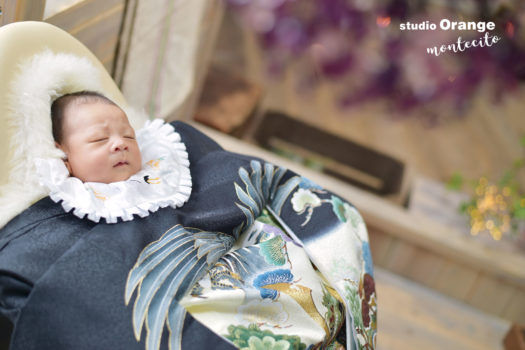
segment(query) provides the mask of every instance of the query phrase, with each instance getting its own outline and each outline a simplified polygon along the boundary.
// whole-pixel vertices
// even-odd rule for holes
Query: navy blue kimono
[[[317,252],[314,244],[322,235],[337,242],[340,225],[355,224],[354,217],[344,216],[350,205],[324,190],[319,203],[306,205],[300,213],[290,197],[301,188],[303,192],[318,187],[290,171],[270,165],[259,159],[225,151],[215,142],[184,122],[173,122],[175,129],[180,135],[188,151],[192,181],[192,192],[188,202],[179,208],[162,208],[146,217],[115,224],[97,223],[66,213],[60,205],[46,196],[16,217],[0,230],[0,312],[14,324],[10,350],[58,349],[167,349],[170,342],[185,349],[232,349],[244,346],[241,340],[215,333],[178,306],[178,300],[193,291],[197,280],[224,255],[243,231],[267,208],[279,223],[301,243],[321,272],[331,272],[322,266],[326,252]],[[338,288],[347,310],[346,325],[338,329],[348,337],[346,348],[364,348],[363,338],[371,349],[375,343],[375,298],[371,260],[367,239],[358,242],[363,265],[358,267],[360,277],[352,284],[357,286],[350,302],[344,298],[351,287],[342,279]],[[189,263],[176,265],[166,280],[180,278],[180,285],[171,292],[167,286],[148,282],[154,268],[141,268],[167,246],[154,247],[173,235],[175,242],[179,234],[186,235],[188,255],[182,255],[180,248],[170,247],[173,254],[170,259],[186,259]],[[150,291],[152,296],[144,305],[148,312],[142,321],[136,319],[137,300]],[[153,311],[168,315],[160,324],[159,333],[154,331],[150,317]],[[216,233],[218,238],[203,252],[202,241]],[[202,234],[198,244],[191,240],[194,234]],[[138,283],[130,285],[135,272]],[[177,269],[185,270],[186,275],[180,277]],[[168,298],[165,311],[159,306]],[[154,346],[145,344],[152,337]],[[154,296],[165,292],[163,299]],[[177,339],[175,327],[181,332]],[[157,249],[152,255],[146,250]],[[134,329],[135,320],[140,326]],[[305,226],[305,214],[309,222]]]

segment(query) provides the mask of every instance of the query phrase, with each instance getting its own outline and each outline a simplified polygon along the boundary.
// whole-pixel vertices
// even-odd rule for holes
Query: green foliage
[[[335,350],[340,349],[345,347],[336,340],[335,340],[325,348],[327,349],[325,350]]]
[[[447,189],[452,190],[460,190],[463,185],[463,179],[462,175],[458,173],[454,173],[450,179],[446,184]]]
[[[502,177],[499,182],[499,186],[502,187],[504,187],[510,185],[513,180],[515,175],[513,171],[509,170],[505,171]]]
[[[293,335],[289,335],[275,334],[268,330],[262,330],[255,324],[250,324],[248,327],[231,325],[227,328],[229,333],[224,337],[233,342],[238,348],[252,348],[253,340],[251,345],[249,341],[251,337],[259,338],[262,342],[265,337],[271,337],[277,342],[281,340],[286,340],[289,344],[289,350],[306,350],[306,344],[302,343],[300,337]]]
[[[474,198],[469,201],[464,202],[460,204],[459,211],[463,214],[467,214],[468,208],[470,208],[476,205],[476,198],[475,200]]]
[[[347,283],[345,286],[346,299],[349,300],[351,312],[354,317],[354,322],[356,328],[364,329],[364,326],[362,316],[361,301],[357,287]]]
[[[329,293],[327,289],[323,285],[323,296],[322,303],[327,309],[324,317],[327,322],[330,329],[332,333],[335,333],[337,329],[343,321],[343,315],[339,307],[339,302],[333,295]]]
[[[516,170],[524,166],[525,164],[525,160],[523,159],[517,159],[519,160],[515,160],[513,164],[513,168]]]
[[[514,216],[515,217],[519,219],[525,219],[525,206],[523,206],[524,202],[523,204],[524,200],[522,199],[516,199],[513,204]]]
[[[512,166],[504,171],[499,181],[489,181],[485,176],[478,179],[466,180],[460,173],[454,173],[445,186],[450,190],[459,190],[463,188],[469,188],[473,191],[470,199],[460,204],[459,210],[462,214],[469,215],[473,234],[476,234],[481,231],[489,231],[494,239],[500,239],[502,234],[509,232],[516,235],[519,226],[518,223],[525,219],[525,193],[522,189],[519,178],[520,172],[525,166],[525,159],[517,159],[512,164]],[[525,135],[520,139],[521,145],[525,147]]]

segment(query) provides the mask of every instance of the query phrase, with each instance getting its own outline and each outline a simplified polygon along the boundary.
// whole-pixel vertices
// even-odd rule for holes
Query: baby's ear
[[[67,158],[63,160],[66,167],[70,175],[72,175],[72,172],[70,164]]]
[[[71,173],[72,175],[71,168],[70,164],[68,160],[68,156],[66,151],[64,147],[63,146],[56,142],[55,143],[56,148],[60,149],[64,155],[63,160],[64,163],[67,169],[71,176]]]
[[[66,148],[57,142],[55,140],[55,147],[60,150],[64,153],[64,157],[67,157],[67,153]]]

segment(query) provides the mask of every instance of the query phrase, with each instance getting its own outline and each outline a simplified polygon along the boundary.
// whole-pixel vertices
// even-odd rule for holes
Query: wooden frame
[[[110,74],[113,75],[117,53],[126,7],[127,0],[84,0],[44,20],[66,31],[71,34],[89,48],[102,63]]]
[[[10,23],[19,21],[38,20],[42,20],[44,12],[45,6],[45,0],[0,0],[0,7],[1,11],[0,18],[0,26]]]

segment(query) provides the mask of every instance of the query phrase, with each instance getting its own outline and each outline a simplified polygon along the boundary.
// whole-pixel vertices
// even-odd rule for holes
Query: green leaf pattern
[[[280,266],[284,265],[287,259],[286,256],[286,249],[284,240],[279,236],[275,237],[260,243],[260,249],[259,253],[263,256],[266,262],[271,265]]]
[[[225,337],[240,349],[270,349],[275,350],[279,349],[298,350],[306,350],[306,344],[302,343],[300,337],[295,335],[289,335],[275,334],[268,330],[261,330],[256,324],[252,324],[247,327],[240,325],[238,326],[232,325],[228,327],[228,333]]]

